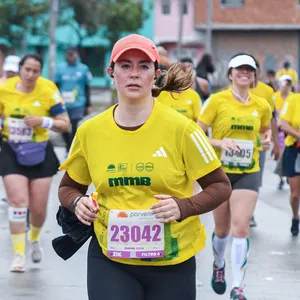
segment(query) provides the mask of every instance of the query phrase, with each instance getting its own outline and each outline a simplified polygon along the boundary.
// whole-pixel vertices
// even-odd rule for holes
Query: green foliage
[[[115,41],[119,39],[121,35],[125,32],[137,31],[143,24],[144,19],[148,17],[144,11],[142,1],[136,0],[80,0],[65,0],[65,3],[72,7],[74,11],[74,17],[73,17],[77,24],[77,27],[71,22],[79,37],[80,43],[82,43],[83,39],[96,34],[99,29],[103,29],[104,35],[109,41],[111,45],[115,43]]]
[[[39,32],[39,28],[44,28],[43,23],[47,21],[45,17],[49,10],[48,1],[44,2],[45,1],[19,0],[0,0],[0,37],[7,39],[11,44],[13,46],[19,46],[23,41],[25,32],[33,34],[37,34]]]
[[[68,24],[72,26],[77,33],[79,40],[79,46],[82,46],[83,40],[96,34],[100,29],[109,41],[111,46],[123,33],[136,31],[142,27],[143,21],[147,18],[147,14],[143,9],[142,0],[60,0],[60,5],[58,26]],[[34,35],[47,35],[48,31],[49,15],[50,10],[49,3],[52,1],[46,0],[0,0],[0,37],[7,39],[13,47],[17,47],[21,45],[24,40],[24,34],[27,33]]]
[[[144,20],[148,17],[146,12],[144,11],[142,1],[122,0],[115,1],[109,0],[103,0],[101,5],[103,20],[106,27],[104,33],[106,38],[110,41],[112,46],[120,37],[124,32],[132,32],[136,31],[142,27]]]

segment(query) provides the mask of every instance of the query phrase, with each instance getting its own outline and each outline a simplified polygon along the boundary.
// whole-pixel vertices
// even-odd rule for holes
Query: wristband
[[[90,197],[87,195],[81,195],[77,197],[76,197],[74,201],[72,203],[70,207],[70,211],[73,213],[75,213],[75,209],[78,202],[82,197]]]
[[[40,127],[50,129],[52,128],[54,124],[54,120],[52,118],[48,117],[43,117],[43,119],[42,123]]]

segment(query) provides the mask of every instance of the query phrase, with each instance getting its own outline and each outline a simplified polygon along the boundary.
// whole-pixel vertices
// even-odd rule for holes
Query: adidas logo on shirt
[[[161,147],[151,156],[156,157],[168,157],[163,147]]]
[[[34,102],[32,106],[36,107],[40,107],[41,105],[39,101],[38,100]]]
[[[258,112],[255,110],[252,114],[252,116],[257,117],[258,117]]]

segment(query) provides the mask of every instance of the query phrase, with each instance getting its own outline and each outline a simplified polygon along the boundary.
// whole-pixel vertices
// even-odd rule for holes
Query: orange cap
[[[112,50],[112,52],[110,60],[110,64],[117,61],[120,56],[125,52],[132,49],[137,49],[143,51],[153,62],[157,61],[159,64],[160,60],[160,59],[157,48],[153,41],[141,35],[133,34],[132,34],[122,38],[116,42]]]

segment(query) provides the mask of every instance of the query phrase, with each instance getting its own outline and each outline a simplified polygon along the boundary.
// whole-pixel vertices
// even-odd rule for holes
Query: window
[[[244,6],[244,0],[221,0],[221,5],[224,7],[240,7]]]
[[[86,55],[85,57],[86,59],[86,63],[88,66],[94,78],[95,77],[103,77],[105,73],[105,55],[107,50],[103,47],[87,47],[83,49]]]
[[[169,15],[171,12],[171,6],[170,8],[171,3],[170,2],[172,1],[168,0],[161,0],[162,2],[161,1],[162,5],[162,14],[167,15]]]

